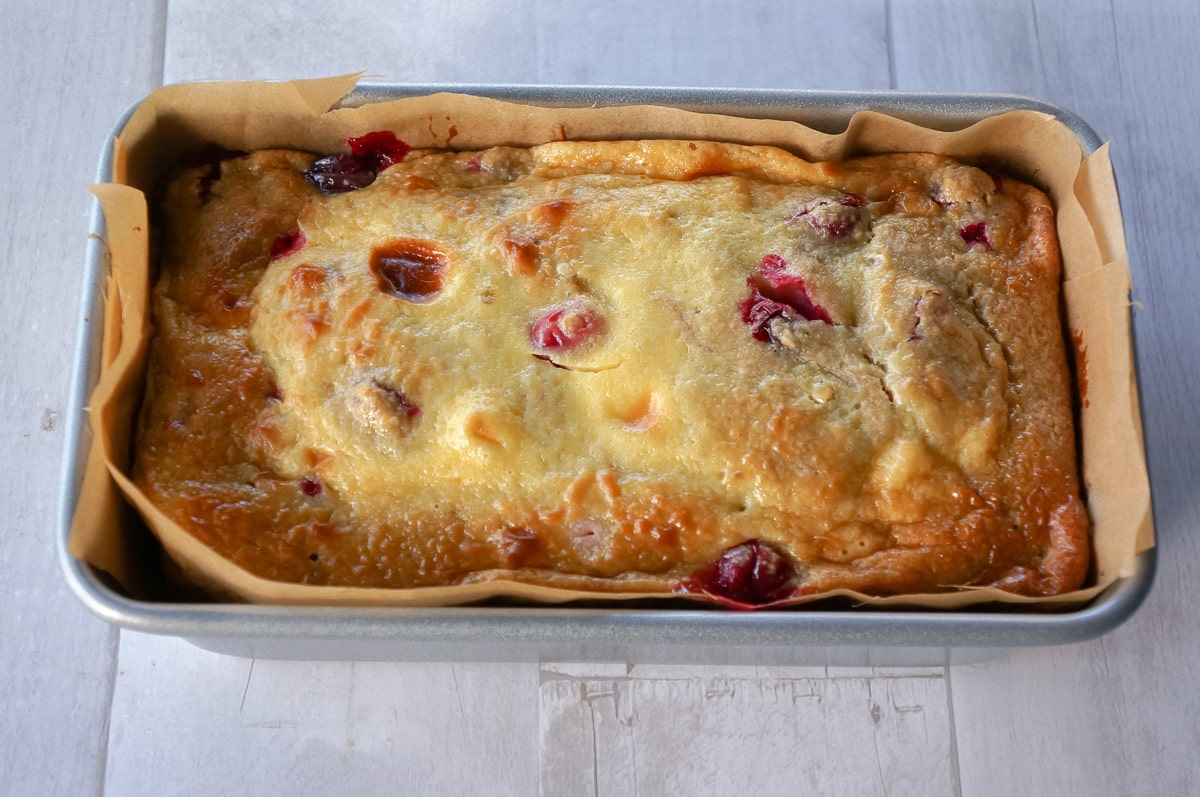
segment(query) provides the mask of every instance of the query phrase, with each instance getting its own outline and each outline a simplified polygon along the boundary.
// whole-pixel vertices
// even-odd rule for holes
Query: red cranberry
[[[786,317],[790,309],[787,305],[768,299],[761,294],[752,279],[748,281],[751,295],[741,303],[740,307],[742,319],[750,328],[751,335],[757,340],[768,343],[772,341],[769,324],[772,319],[778,317]]]
[[[518,568],[530,565],[538,559],[544,547],[544,543],[534,531],[526,528],[508,528],[502,532],[500,542],[500,549],[505,559],[507,566],[511,568]]]
[[[375,131],[359,137],[348,138],[346,142],[352,154],[370,162],[376,172],[381,172],[404,159],[411,149],[406,143],[396,138],[395,134],[390,131]]]
[[[447,261],[444,255],[436,250],[429,243],[412,239],[396,239],[373,249],[371,257],[370,268],[376,276],[379,290],[401,299],[416,303],[430,301],[441,289]]]
[[[593,309],[578,302],[571,301],[556,307],[539,318],[533,325],[530,331],[530,338],[535,347],[543,351],[563,351],[577,348],[604,333],[606,326],[605,318]]]
[[[793,593],[792,581],[796,571],[788,558],[774,547],[755,539],[730,548],[713,563],[703,567],[678,585],[679,591],[706,594],[727,599],[735,603],[752,606],[785,599]]]
[[[398,412],[403,414],[407,417],[417,417],[422,414],[420,407],[409,398],[404,392],[400,390],[375,380],[374,385],[382,391],[394,406]]]
[[[180,166],[184,168],[206,167],[204,172],[201,176],[197,186],[198,194],[201,204],[205,204],[210,199],[212,186],[221,176],[223,161],[248,154],[244,151],[231,150],[209,143],[200,150],[181,159]]]
[[[217,160],[207,166],[205,171],[198,182],[198,195],[202,205],[207,203],[211,196],[212,185],[220,178],[222,165],[221,161]]]
[[[746,280],[750,294],[739,306],[743,322],[749,326],[753,338],[763,342],[771,342],[769,323],[773,318],[780,317],[794,321],[798,320],[819,321],[832,326],[833,321],[827,310],[812,300],[803,277],[790,271],[785,260],[779,254],[768,254],[763,257],[758,271]]]
[[[305,234],[298,229],[279,235],[273,242],[270,249],[270,261],[275,261],[296,253],[306,245],[307,241]]]
[[[351,154],[327,156],[316,160],[304,175],[305,179],[318,190],[327,195],[342,193],[367,187],[375,180],[377,172],[371,160]]]
[[[846,194],[840,201],[829,197],[817,197],[806,202],[802,208],[792,219],[795,220],[803,218],[814,230],[832,239],[843,238],[853,231],[861,219],[861,208],[867,204],[863,198],[853,194]]]
[[[306,180],[324,194],[342,193],[367,187],[374,182],[378,173],[403,160],[410,150],[409,146],[395,137],[391,131],[375,131],[362,136],[346,139],[351,154],[331,155],[318,159],[304,175]]]
[[[302,492],[306,495],[312,497],[320,495],[323,490],[322,484],[314,478],[305,477],[300,480],[299,486]]]
[[[991,251],[993,249],[987,234],[986,222],[981,221],[962,228],[959,232],[962,239],[967,245],[969,249],[977,245],[984,247],[985,250]]]

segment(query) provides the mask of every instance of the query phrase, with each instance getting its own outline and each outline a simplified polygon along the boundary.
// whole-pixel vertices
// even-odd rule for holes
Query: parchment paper
[[[173,560],[171,568],[221,598],[283,604],[454,605],[501,597],[540,602],[636,599],[663,595],[584,593],[520,583],[500,577],[465,585],[397,590],[283,584],[252,576],[208,549],[151,506],[127,477],[131,434],[140,397],[148,337],[150,272],[146,195],[180,156],[210,142],[234,150],[286,147],[321,152],[343,152],[346,137],[386,128],[414,147],[474,149],[503,144],[526,146],[562,139],[685,138],[780,146],[810,160],[833,160],[879,152],[933,152],[1007,170],[1044,188],[1055,204],[1063,259],[1068,333],[1076,346],[1083,481],[1094,537],[1094,574],[1087,588],[1058,598],[1029,599],[992,589],[968,589],[948,594],[873,598],[846,591],[810,596],[793,603],[843,595],[865,604],[951,608],[987,601],[1060,605],[1083,602],[1134,570],[1136,555],[1154,545],[1149,486],[1138,409],[1129,320],[1130,277],[1118,200],[1107,145],[1088,157],[1072,132],[1049,115],[1028,111],[1009,112],[955,132],[934,131],[873,112],[858,112],[841,135],[822,134],[791,122],[746,119],[655,107],[547,109],[460,95],[440,94],[348,109],[329,110],[356,85],[354,76],[282,83],[215,83],[170,85],[151,94],[135,112],[114,145],[113,183],[91,188],[105,209],[111,265],[105,314],[104,367],[88,407],[94,441],[70,538],[70,552],[134,589],[146,566],[145,539],[129,528],[127,502],[137,508]]]

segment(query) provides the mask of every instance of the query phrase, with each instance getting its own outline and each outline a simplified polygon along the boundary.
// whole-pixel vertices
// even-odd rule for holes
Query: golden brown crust
[[[1031,595],[1067,592],[1082,583],[1088,567],[1087,520],[1078,491],[1068,380],[1058,314],[1058,254],[1049,202],[1037,189],[932,155],[885,155],[839,164],[809,164],[777,149],[698,142],[562,142],[529,149],[412,153],[362,191],[325,197],[303,182],[311,155],[264,151],[192,172],[171,183],[165,203],[162,276],[154,294],[156,325],[134,479],[169,516],[224,556],[261,577],[305,583],[403,587],[503,578],[592,591],[671,591],[739,545],[758,539],[788,563],[782,596],[841,588],[891,595],[988,584]]]

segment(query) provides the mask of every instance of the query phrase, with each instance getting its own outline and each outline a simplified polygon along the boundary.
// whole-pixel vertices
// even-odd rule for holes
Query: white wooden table
[[[1193,598],[1200,573],[1200,352],[1199,169],[1194,143],[1200,120],[1200,5],[1193,0],[1027,0],[848,0],[818,3],[495,0],[397,2],[346,0],[329,9],[312,0],[29,1],[0,0],[1,149],[0,256],[8,286],[0,296],[8,341],[0,349],[3,489],[9,510],[0,543],[0,792],[7,794],[545,794],[823,793],[860,794],[1200,794],[1200,696],[1194,675],[1200,658],[1200,622]],[[1020,651],[982,665],[894,670],[565,664],[392,664],[267,662],[218,657],[173,639],[117,631],[89,615],[63,586],[52,545],[65,407],[90,197],[84,192],[105,134],[123,108],[161,83],[198,79],[310,77],[360,70],[386,80],[796,87],[1019,92],[1074,109],[1111,141],[1130,241],[1138,314],[1138,352],[1161,556],[1156,588],[1141,611],[1114,634],[1084,645]]]

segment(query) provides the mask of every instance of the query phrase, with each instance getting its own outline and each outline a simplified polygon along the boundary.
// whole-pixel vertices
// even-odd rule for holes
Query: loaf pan
[[[935,665],[991,657],[1011,648],[1074,643],[1101,636],[1129,618],[1150,591],[1156,565],[1153,547],[1138,555],[1132,575],[1119,580],[1084,606],[1067,611],[1034,611],[1018,606],[987,606],[940,612],[819,605],[798,611],[739,613],[697,608],[631,607],[626,604],[557,607],[498,605],[451,608],[374,608],[278,606],[182,602],[130,597],[110,577],[68,553],[68,540],[89,449],[85,406],[98,378],[106,276],[105,225],[98,205],[93,212],[72,386],[66,413],[66,445],[56,539],[68,585],[96,615],[126,629],[182,637],[203,648],[225,654],[266,658],[390,660],[600,660],[742,664]],[[868,108],[936,129],[957,130],[983,118],[1014,110],[1031,110],[1055,116],[1090,153],[1103,142],[1078,116],[1042,101],[1017,96],[679,88],[360,84],[341,104],[349,106],[449,91],[541,106],[660,105],[707,113],[796,121],[825,132],[840,132],[855,112]],[[112,143],[102,155],[96,182],[111,181]],[[114,128],[114,139],[133,112],[132,108]]]

